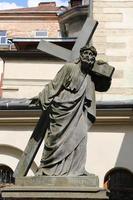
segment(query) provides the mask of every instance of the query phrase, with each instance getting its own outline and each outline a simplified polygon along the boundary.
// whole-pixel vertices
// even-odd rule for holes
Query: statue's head
[[[95,62],[95,59],[97,55],[97,51],[96,51],[95,47],[86,45],[80,49],[80,58],[82,66],[82,70],[87,73],[89,69],[90,70],[91,70]]]

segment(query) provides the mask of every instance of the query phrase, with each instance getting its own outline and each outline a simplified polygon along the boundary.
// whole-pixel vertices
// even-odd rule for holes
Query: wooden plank
[[[75,60],[75,59],[79,58],[80,54],[80,51],[81,47],[85,46],[88,42],[89,43],[91,39],[98,24],[98,22],[89,17],[88,16],[83,26],[82,30],[81,30],[79,35],[74,46],[72,50],[71,59],[71,60]]]
[[[60,58],[66,61],[69,61],[71,56],[71,50],[69,50],[65,48],[49,42],[45,41],[46,40],[41,40],[37,48],[38,49],[42,51],[52,55],[56,57]]]
[[[17,177],[26,176],[31,165],[41,144],[44,138],[47,127],[48,121],[48,113],[47,115],[46,111],[43,111],[39,120],[33,132],[25,149],[15,170],[14,175],[14,177]]]

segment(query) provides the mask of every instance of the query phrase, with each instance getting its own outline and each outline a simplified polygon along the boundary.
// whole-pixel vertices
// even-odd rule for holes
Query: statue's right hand
[[[29,100],[31,100],[30,104],[38,104],[39,103],[39,99],[36,97],[34,97]]]

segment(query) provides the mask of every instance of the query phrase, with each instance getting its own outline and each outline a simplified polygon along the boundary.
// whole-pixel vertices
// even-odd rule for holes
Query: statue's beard
[[[92,63],[91,61],[87,60],[81,60],[81,71],[86,74],[90,74],[91,71],[94,64],[94,62]]]

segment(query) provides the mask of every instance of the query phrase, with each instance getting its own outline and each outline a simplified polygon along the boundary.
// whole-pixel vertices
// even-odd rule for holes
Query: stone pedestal
[[[89,175],[91,176],[79,177],[50,177],[46,176],[40,177],[42,176],[36,177],[25,177],[17,178],[14,186],[2,188],[2,196],[3,198],[8,200],[13,199],[39,199],[43,199],[47,200],[48,199],[52,200],[57,199],[63,200],[78,199],[90,199],[97,200],[102,199],[100,200],[108,199],[106,195],[106,191],[98,187],[98,177],[93,175]]]
[[[65,177],[61,176],[42,176],[24,177],[16,178],[15,183],[16,186],[40,186],[53,188],[56,187],[76,188],[78,187],[82,188],[87,187],[98,187],[99,185],[99,181],[98,176],[96,176],[92,174],[88,175],[90,176],[76,176],[78,177],[64,176]]]

